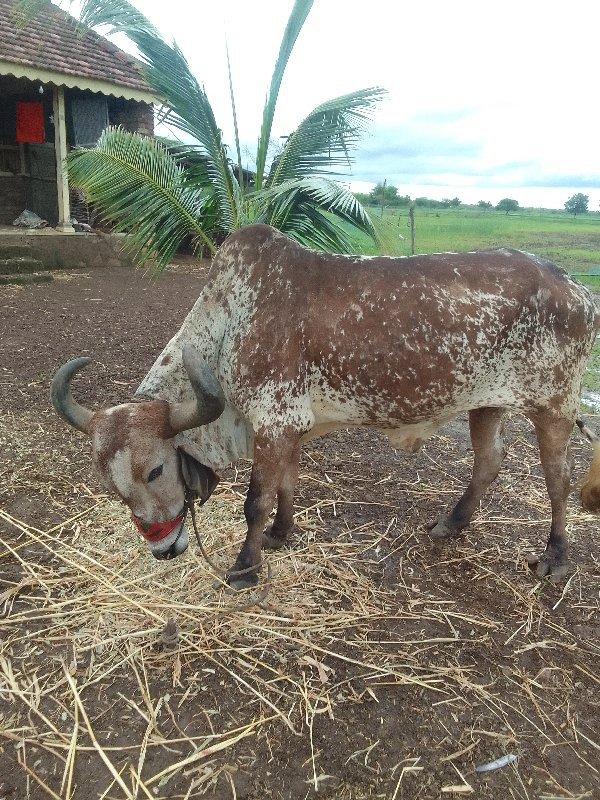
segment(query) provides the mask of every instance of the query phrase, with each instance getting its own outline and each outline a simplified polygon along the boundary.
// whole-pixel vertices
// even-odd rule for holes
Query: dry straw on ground
[[[219,583],[191,540],[188,554],[172,562],[156,562],[137,539],[125,508],[72,475],[65,459],[30,419],[23,417],[5,420],[0,436],[22,466],[0,474],[6,498],[25,490],[58,519],[53,525],[35,525],[0,506],[0,565],[12,566],[1,582],[0,735],[6,747],[15,747],[15,765],[42,796],[65,799],[84,797],[121,798],[194,797],[226,788],[236,797],[234,772],[251,761],[254,749],[288,734],[307,744],[306,792],[329,792],[328,797],[410,797],[407,787],[430,785],[440,796],[490,796],[473,767],[499,756],[565,748],[584,776],[581,797],[591,797],[593,782],[600,774],[597,706],[583,702],[591,717],[573,714],[572,703],[583,692],[598,691],[597,595],[583,589],[579,570],[548,600],[547,589],[522,573],[523,554],[531,548],[531,529],[548,525],[545,489],[536,468],[537,456],[527,436],[515,441],[505,482],[481,511],[473,531],[450,548],[438,549],[390,507],[378,521],[343,528],[333,540],[327,536],[327,521],[366,497],[350,499],[330,477],[320,485],[321,496],[298,511],[292,548],[269,554],[270,594],[259,606],[244,609],[253,595],[232,593]],[[316,734],[325,720],[333,726],[348,706],[377,708],[383,701],[402,726],[402,704],[436,715],[438,749],[435,775],[425,755],[391,761],[378,756],[386,744],[375,736],[364,750],[349,752],[347,762],[372,770],[372,794],[347,787],[343,777],[324,774]],[[197,512],[206,550],[222,569],[232,564],[243,537],[243,498],[235,484],[225,484],[216,498]],[[441,436],[428,455],[431,467],[398,489],[420,506],[459,491],[453,474],[469,456],[457,454],[454,442]],[[91,699],[121,687],[126,674],[132,690],[113,699],[121,715],[90,713]],[[530,798],[519,761],[511,760],[504,796]],[[99,758],[94,795],[81,794],[81,769],[93,753]],[[208,731],[192,736],[179,724],[185,709],[202,710]],[[553,613],[564,604],[578,606],[584,621],[575,632]],[[470,588],[437,586],[438,579],[459,565]],[[575,798],[546,766],[547,797]],[[112,745],[111,727],[127,712],[132,732]],[[215,706],[215,686],[240,709],[236,718]],[[573,507],[568,524],[575,529],[591,525],[590,518]],[[37,463],[28,462],[22,439],[37,439]],[[168,676],[170,691],[156,690],[155,675]],[[318,472],[303,479],[305,487],[318,479]],[[338,470],[351,473],[354,465],[342,462]]]

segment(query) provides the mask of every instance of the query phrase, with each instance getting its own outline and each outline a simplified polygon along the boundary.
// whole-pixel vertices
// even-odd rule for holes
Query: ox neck
[[[222,470],[241,458],[253,458],[253,428],[244,417],[234,406],[227,402],[224,411],[218,419],[206,425],[182,432],[175,437],[175,444],[181,447],[201,463],[216,471]],[[191,385],[181,361],[181,343],[172,339],[143,380],[135,394],[133,401],[149,400],[164,400],[168,402],[192,401],[194,397]],[[212,368],[216,371],[216,364],[211,364]]]
[[[240,459],[251,459],[253,455],[253,433],[252,428],[238,411],[228,403],[223,413],[218,419],[209,424],[182,432],[175,437],[175,443],[189,453],[201,463],[219,472]]]
[[[227,399],[229,389],[225,370],[220,369],[220,355],[230,315],[224,309],[222,298],[230,294],[229,285],[235,277],[236,267],[219,269],[204,288],[199,298],[185,319],[180,329],[166,346],[142,381],[136,393],[136,398],[147,397],[174,402],[194,400],[193,391],[187,374],[183,366],[181,352],[183,343],[191,344],[210,367],[220,381]],[[199,461],[217,471],[223,469],[240,458],[252,458],[254,433],[251,425],[241,413],[228,400],[223,414],[213,423],[180,433],[174,440]]]

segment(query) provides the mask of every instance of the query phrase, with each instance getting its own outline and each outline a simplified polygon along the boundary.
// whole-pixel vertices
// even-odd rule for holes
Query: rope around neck
[[[203,545],[199,535],[194,507],[195,493],[186,488],[185,501],[185,512],[189,511],[191,518],[196,539],[201,553],[204,558],[216,576],[223,585],[227,585],[227,579],[258,571],[263,565],[262,559],[256,564],[244,569],[228,572],[218,567],[212,560]],[[267,562],[267,576],[269,582],[259,597],[255,600],[238,608],[239,610],[257,605],[264,601],[270,591],[271,571],[270,562]]]

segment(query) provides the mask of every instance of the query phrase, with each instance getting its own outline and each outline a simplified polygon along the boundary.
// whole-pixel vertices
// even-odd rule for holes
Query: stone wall
[[[132,266],[131,258],[123,251],[124,235],[112,234],[93,234],[85,233],[63,234],[48,230],[20,232],[15,228],[14,232],[0,233],[0,244],[17,244],[26,246],[34,258],[41,260],[47,269],[83,269],[122,266]]]

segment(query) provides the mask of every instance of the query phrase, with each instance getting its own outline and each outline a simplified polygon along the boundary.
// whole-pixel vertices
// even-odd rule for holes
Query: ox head
[[[161,559],[174,557],[187,550],[188,536],[184,524],[186,493],[193,492],[205,503],[218,482],[218,475],[176,445],[172,439],[180,432],[206,424],[219,417],[225,406],[225,398],[216,377],[192,348],[187,345],[182,350],[184,366],[194,391],[194,400],[171,403],[161,400],[138,401],[93,411],[81,405],[72,397],[70,386],[73,376],[92,361],[88,358],[78,358],[64,364],[54,376],[51,387],[51,400],[57,413],[72,426],[91,437],[93,468],[104,484],[118,495],[131,510],[136,526],[147,542],[154,556]]]

